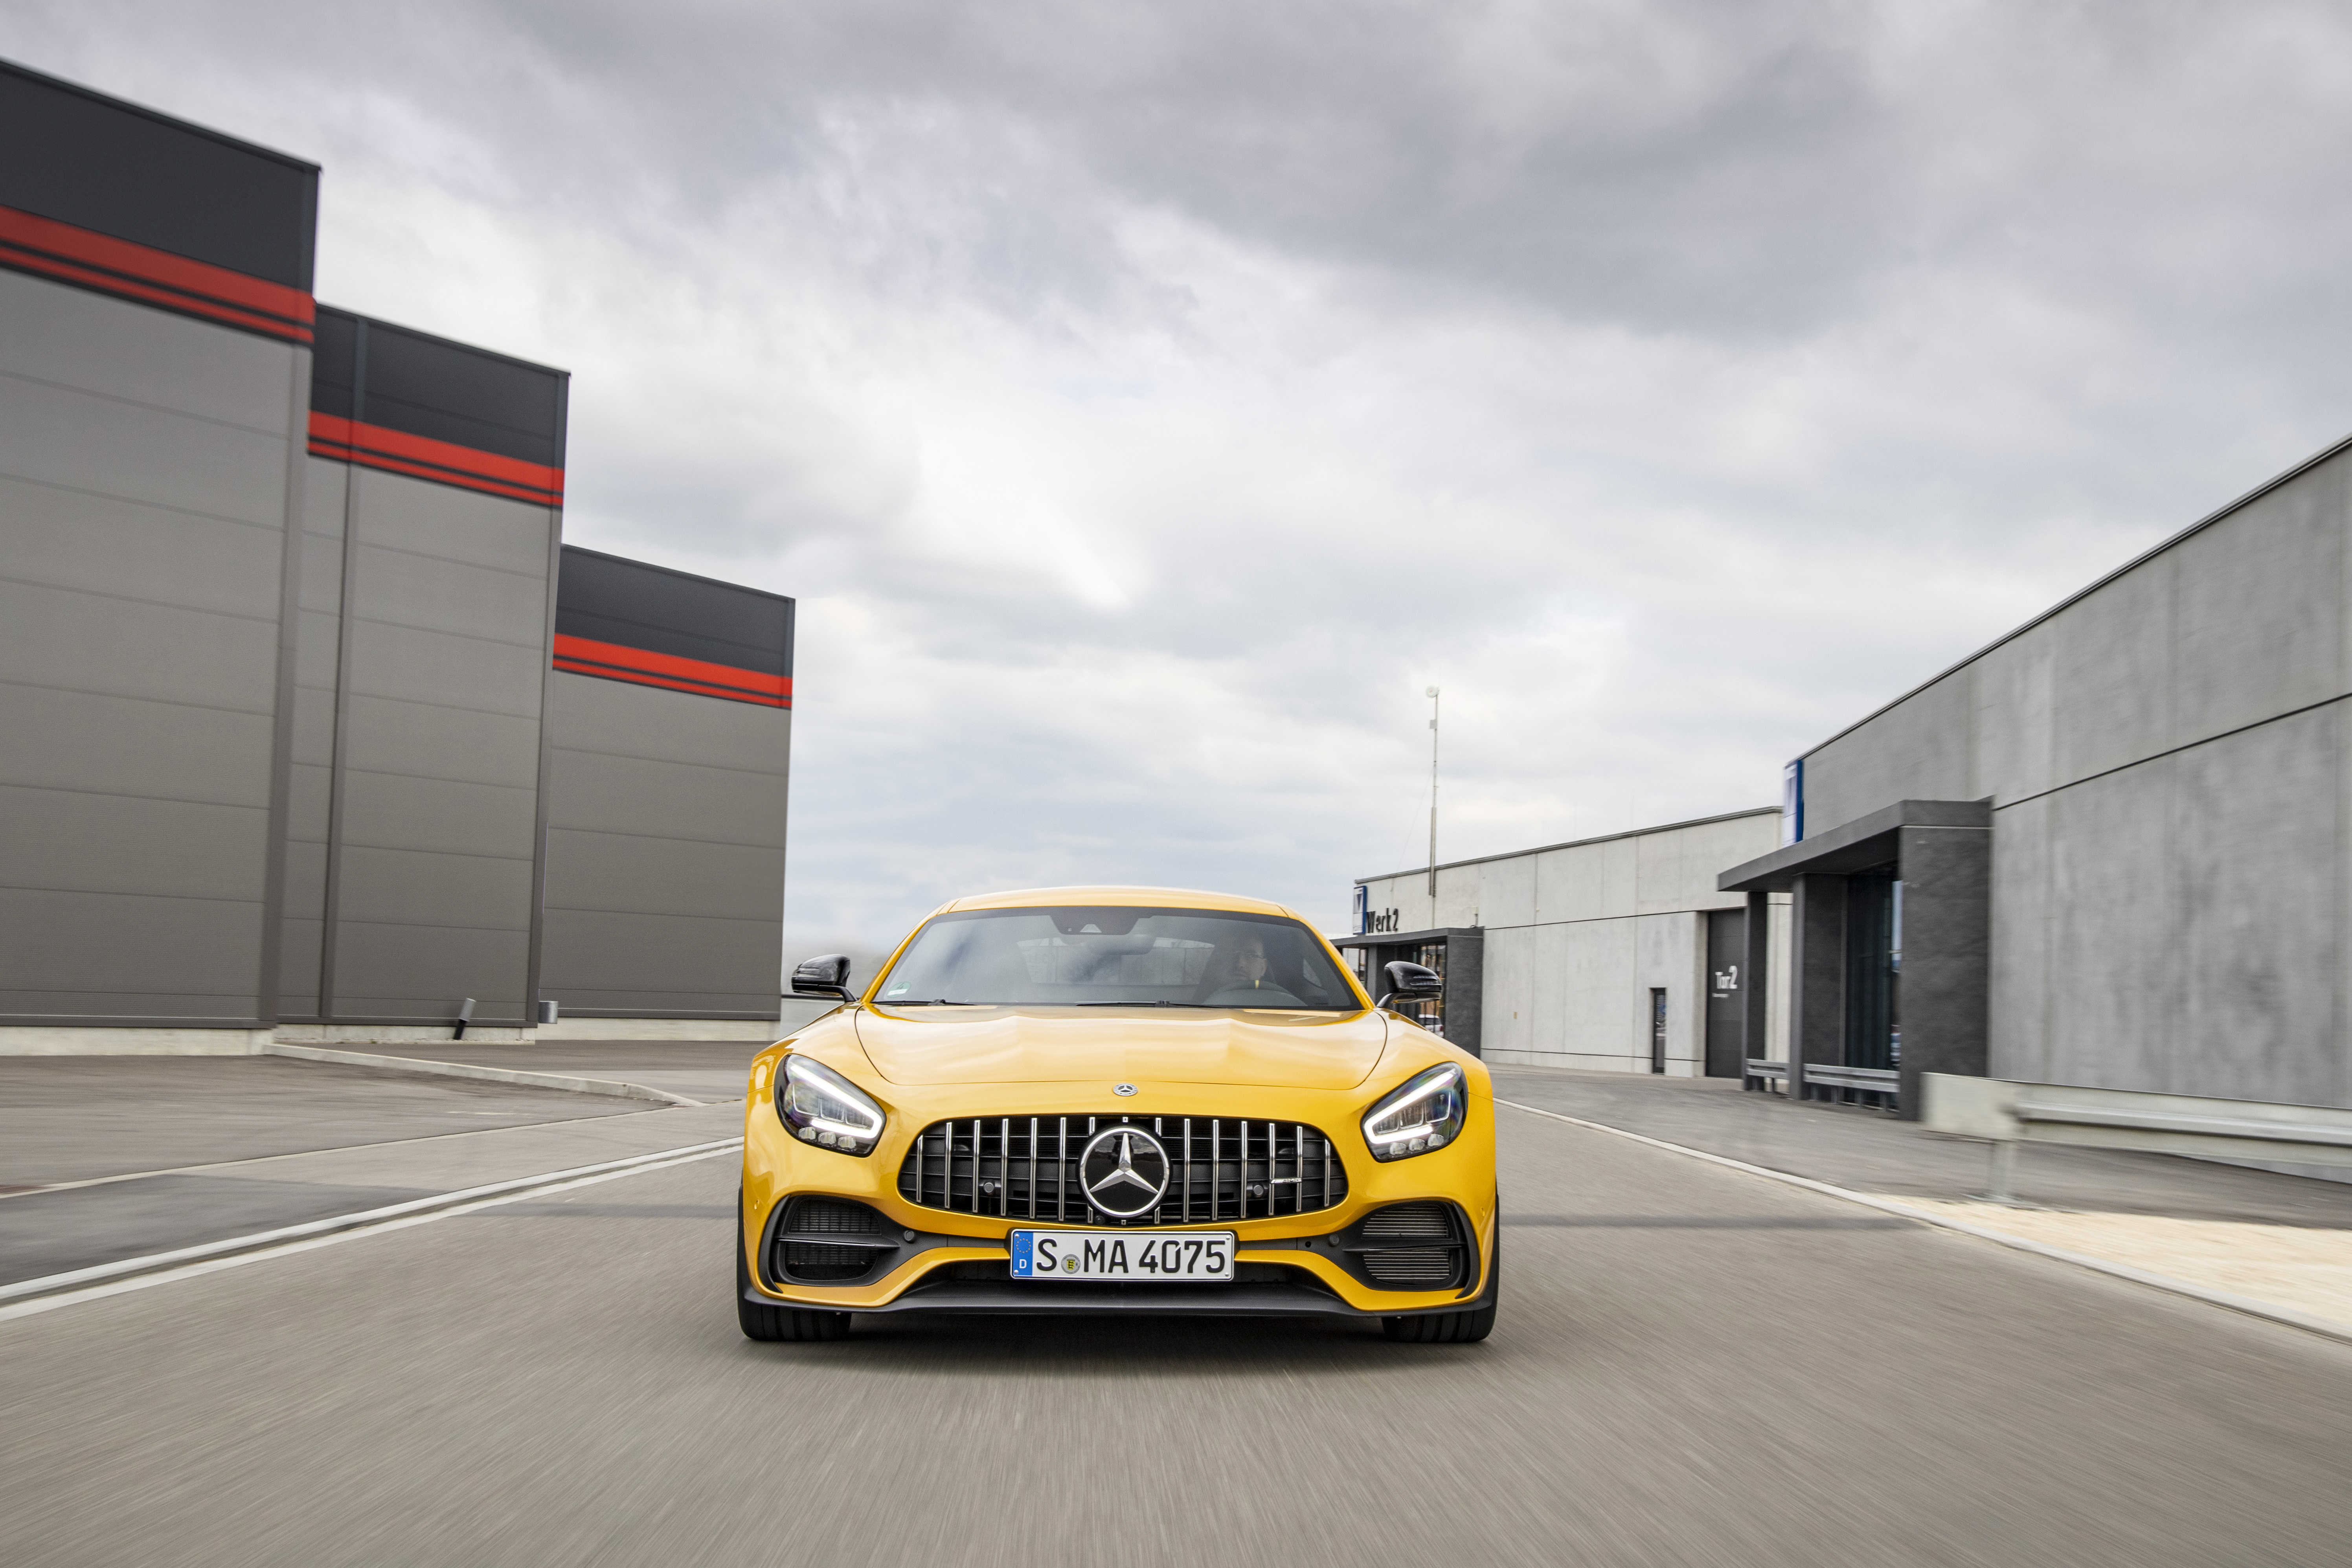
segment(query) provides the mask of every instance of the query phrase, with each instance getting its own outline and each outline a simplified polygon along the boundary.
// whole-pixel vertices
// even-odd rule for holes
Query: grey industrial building
[[[1452,1041],[1497,1062],[1670,1074],[1738,1076],[1746,1046],[1746,998],[1763,993],[1747,975],[1748,899],[1716,886],[1720,868],[1764,851],[1779,840],[1779,813],[1769,808],[1465,861],[1366,879],[1358,884],[1359,932],[1339,941],[1359,957],[1359,974],[1375,985],[1383,964],[1400,958],[1438,968],[1449,983],[1444,999],[1417,1009]]]
[[[790,599],[562,545],[568,379],[563,372],[316,304],[311,293],[316,167],[0,62],[0,1050],[249,1049],[271,1036],[334,1041],[445,1037],[469,999],[473,1028],[524,1036],[558,1003],[571,1016],[757,1027],[777,1016],[793,625]]]
[[[2352,442],[2319,453],[1807,752],[1788,768],[1780,810],[1436,868],[1434,901],[1422,870],[1361,880],[1353,946],[1375,958],[1477,951],[1476,996],[1447,999],[1448,1030],[1499,1061],[1714,1075],[1918,1113],[1921,1072],[2323,1106],[2352,1106]],[[1685,847],[1713,855],[1700,889],[1672,874]],[[1695,1017],[1694,973],[1707,977],[1704,1033]],[[1647,1019],[1656,1042],[1644,1061],[1638,1021]],[[1657,872],[1643,871],[1640,846],[1655,841]],[[1557,918],[1563,927],[1546,947],[1534,932]],[[1733,954],[1746,958],[1734,987],[1723,985]],[[1746,835],[1747,848],[1691,834]]]
[[[2319,453],[1806,753],[1790,770],[1788,845],[1723,873],[1726,891],[1787,891],[1792,900],[1790,1062],[1856,1061],[1900,1069],[1908,1114],[1921,1071],[2312,1105],[2352,1106],[2352,442]]]

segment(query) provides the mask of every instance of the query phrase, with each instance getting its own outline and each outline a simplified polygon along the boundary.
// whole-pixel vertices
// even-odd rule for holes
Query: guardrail
[[[1843,1092],[1851,1100],[1858,1095],[1871,1095],[1882,1100],[1886,1110],[1896,1108],[1900,1074],[1895,1070],[1860,1068],[1843,1065],[1807,1063],[1802,1070],[1806,1096],[1832,1098]]]
[[[1834,1064],[1804,1063],[1799,1077],[1800,1098],[1811,1098],[1818,1090],[1825,1099],[1836,1094],[1880,1096],[1892,1110],[1896,1101],[1900,1075],[1896,1071],[1852,1067]],[[1743,1090],[1772,1092],[1776,1084],[1783,1093],[1790,1092],[1791,1072],[1789,1062],[1748,1057],[1743,1061]]]
[[[2011,1202],[2017,1147],[2023,1142],[2116,1148],[2208,1157],[2329,1166],[2352,1166],[2352,1110],[2035,1083],[1932,1073],[1923,1074],[1922,1124],[1931,1130],[1989,1140],[1992,1149],[1987,1197]]]

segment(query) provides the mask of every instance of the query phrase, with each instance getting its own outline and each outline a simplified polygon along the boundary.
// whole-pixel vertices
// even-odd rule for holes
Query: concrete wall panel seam
[[[2352,691],[2327,697],[2230,729],[2175,745],[2109,768],[2064,782],[2020,799],[1994,803],[1996,812],[2029,803],[2085,785],[2095,783],[2130,769],[2162,761],[2197,748],[2229,740],[2269,726],[2292,720],[2351,699]]]

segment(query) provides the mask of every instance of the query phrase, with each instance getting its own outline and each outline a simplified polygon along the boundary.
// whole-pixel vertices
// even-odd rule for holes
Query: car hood
[[[1381,1015],[1151,1009],[859,1009],[856,1023],[859,1043],[883,1078],[904,1084],[1133,1082],[1207,1083],[1339,1090],[1355,1087],[1371,1073],[1386,1047],[1387,1027]]]

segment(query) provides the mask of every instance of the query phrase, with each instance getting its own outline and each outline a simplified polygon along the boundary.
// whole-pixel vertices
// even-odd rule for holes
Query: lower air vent
[[[857,1248],[790,1240],[782,1244],[784,1272],[794,1279],[812,1281],[841,1282],[863,1278],[870,1269],[874,1255]]]
[[[1371,1212],[1355,1228],[1349,1247],[1360,1279],[1380,1289],[1425,1291],[1450,1289],[1468,1282],[1465,1265],[1469,1257],[1466,1229],[1454,1206],[1438,1200],[1423,1200],[1391,1205]]]
[[[880,1234],[887,1221],[876,1211],[860,1204],[826,1198],[803,1198],[793,1210],[787,1228],[793,1233],[820,1233],[866,1236]]]
[[[1361,1233],[1368,1241],[1422,1240],[1447,1243],[1454,1239],[1452,1218],[1447,1207],[1441,1202],[1426,1201],[1394,1205],[1376,1211],[1362,1221]]]
[[[894,1248],[887,1235],[888,1221],[875,1210],[856,1203],[824,1197],[802,1197],[793,1203],[778,1229],[775,1249],[775,1271],[783,1278],[807,1283],[845,1284],[866,1278]]]
[[[1393,1288],[1442,1289],[1454,1283],[1458,1254],[1451,1248],[1386,1249],[1365,1253],[1363,1260],[1365,1270],[1378,1284]]]

